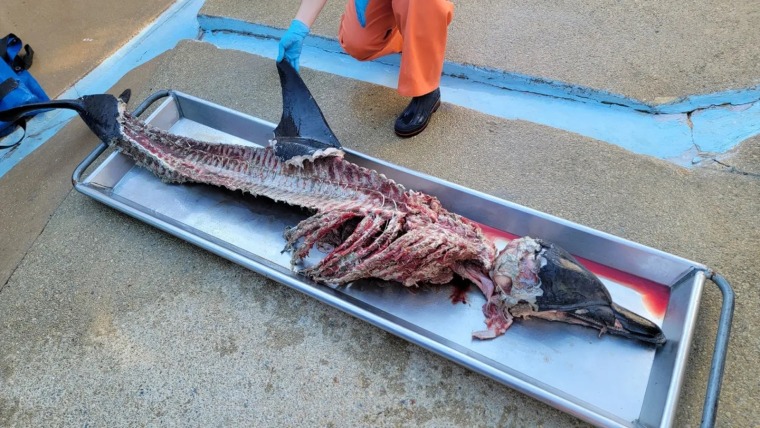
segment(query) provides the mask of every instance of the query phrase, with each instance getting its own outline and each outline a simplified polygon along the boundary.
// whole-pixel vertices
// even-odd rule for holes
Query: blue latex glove
[[[363,28],[366,26],[366,11],[368,4],[370,0],[354,0],[356,12],[357,12],[357,17],[360,24]]]
[[[297,71],[299,71],[299,61],[302,49],[304,38],[309,34],[309,28],[306,24],[299,20],[294,19],[288,29],[282,37],[279,43],[279,48],[277,62],[282,61],[284,57],[295,69]]]

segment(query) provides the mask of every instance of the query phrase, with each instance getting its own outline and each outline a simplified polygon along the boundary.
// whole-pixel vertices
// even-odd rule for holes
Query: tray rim
[[[412,329],[404,327],[396,328],[384,318],[360,305],[348,308],[341,302],[349,296],[342,295],[338,300],[333,289],[312,283],[307,287],[302,286],[304,278],[287,275],[263,263],[253,262],[230,249],[202,237],[190,234],[187,230],[138,210],[89,181],[108,166],[111,159],[120,153],[114,152],[80,183],[75,180],[75,187],[79,192],[140,220],[286,285],[413,343],[552,406],[589,422],[609,426],[639,426],[639,420],[627,421],[607,411],[569,395],[548,385],[543,389],[533,383],[513,374],[506,374],[510,381],[506,383],[494,368],[460,350],[454,350]],[[696,320],[707,268],[699,263],[563,219],[425,174],[347,149],[350,156],[358,156],[373,162],[487,199],[491,201],[509,205],[527,213],[564,226],[573,228],[642,251],[688,265],[672,284],[664,284],[672,289],[674,285],[690,283],[689,311],[687,321],[690,325],[679,339],[678,356],[668,391],[667,398],[658,426],[670,426],[673,421],[693,334],[693,325]],[[200,103],[274,128],[274,124],[180,92],[170,91],[170,96],[145,121],[150,122],[168,106],[174,104],[178,111],[180,119],[184,117],[182,106],[183,99],[191,102]]]

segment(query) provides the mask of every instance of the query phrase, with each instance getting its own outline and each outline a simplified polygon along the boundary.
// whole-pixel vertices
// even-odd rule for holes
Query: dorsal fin
[[[327,123],[318,105],[298,73],[287,61],[283,60],[277,63],[277,67],[282,88],[283,110],[280,122],[274,131],[275,139],[274,149],[277,156],[284,161],[289,161],[293,159],[303,159],[339,152],[342,147]]]

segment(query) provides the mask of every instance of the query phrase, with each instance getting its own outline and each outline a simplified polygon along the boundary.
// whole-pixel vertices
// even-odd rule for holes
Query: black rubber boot
[[[399,137],[406,138],[414,136],[422,132],[426,127],[432,115],[440,107],[440,91],[437,87],[435,90],[425,95],[413,97],[411,102],[396,120],[394,128],[395,132]]]

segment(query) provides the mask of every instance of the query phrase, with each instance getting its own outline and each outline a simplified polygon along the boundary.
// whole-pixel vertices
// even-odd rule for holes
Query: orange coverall
[[[371,60],[388,54],[402,52],[398,84],[398,92],[403,96],[415,97],[427,94],[439,87],[445,52],[448,26],[452,19],[454,6],[449,0],[370,0],[365,13],[366,26],[362,27],[358,20],[354,0],[348,0],[339,26],[339,41],[344,50],[353,57],[359,60]]]

